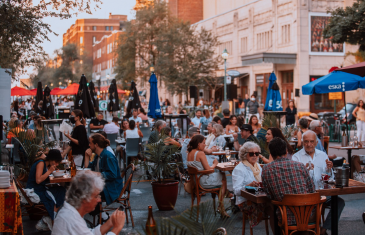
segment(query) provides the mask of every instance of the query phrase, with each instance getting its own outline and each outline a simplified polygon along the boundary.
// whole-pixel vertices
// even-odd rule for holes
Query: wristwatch
[[[234,139],[233,143],[234,142],[238,142],[238,139]]]

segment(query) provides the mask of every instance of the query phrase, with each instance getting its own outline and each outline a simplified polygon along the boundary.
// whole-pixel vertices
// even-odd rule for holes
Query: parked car
[[[342,124],[346,122],[345,110],[345,107],[344,107],[336,114],[333,112],[321,112],[317,114],[319,118],[319,119],[324,120],[328,125],[333,124],[335,124],[335,121],[339,119],[341,121],[341,125]],[[346,104],[348,123],[351,124],[355,124],[356,120],[356,119],[352,114],[353,110],[356,108],[357,104],[352,103],[348,103]]]

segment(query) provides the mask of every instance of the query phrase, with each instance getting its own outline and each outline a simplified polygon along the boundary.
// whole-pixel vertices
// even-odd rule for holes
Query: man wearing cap
[[[252,141],[256,143],[259,143],[258,139],[253,135],[253,130],[251,125],[247,124],[243,124],[241,128],[241,137],[247,141]],[[238,141],[238,136],[235,132],[233,135],[234,139],[234,146],[237,151],[239,150],[241,146]]]
[[[309,122],[308,125],[313,121],[315,120],[319,120],[318,115],[316,113],[312,113],[308,116],[310,117],[305,117],[307,118]]]
[[[34,123],[33,118],[37,115],[34,111],[30,111],[29,114],[29,115],[28,119],[24,122],[23,127],[23,128],[27,128],[25,127],[28,126],[28,129],[34,129]]]

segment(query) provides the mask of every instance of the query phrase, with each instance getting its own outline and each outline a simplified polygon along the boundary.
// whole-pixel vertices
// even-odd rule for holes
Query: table
[[[324,189],[315,190],[322,196],[331,196],[331,235],[338,235],[338,222],[337,218],[338,210],[338,195],[365,193],[365,183],[360,182],[350,179],[349,182],[349,187],[337,188],[332,184],[325,184]],[[245,190],[241,190],[241,196],[253,202],[258,203],[270,203],[270,199],[268,198],[266,193],[262,192],[258,194],[254,194],[250,193]],[[277,226],[277,223],[274,224]]]
[[[214,152],[210,155],[214,155],[219,156],[219,162],[223,161],[222,160],[222,156],[224,156],[226,154],[225,151],[221,151],[217,152]],[[233,154],[238,154],[238,151],[230,150],[230,154],[232,155]],[[223,159],[225,159],[224,157]]]
[[[19,234],[23,234],[22,218],[20,205],[20,201],[19,194],[14,181],[9,188],[5,189],[0,189],[0,232],[3,233]]]
[[[115,142],[120,145],[121,144],[125,144],[126,142],[126,140],[124,139],[116,139]]]
[[[231,162],[228,162],[224,163],[218,163],[218,165],[214,168],[221,171],[229,171],[229,172],[233,171],[236,166],[237,165],[232,165]]]
[[[350,178],[352,178],[352,168],[351,164],[352,160],[352,150],[356,150],[365,149],[365,147],[349,147],[333,146],[328,147],[331,148],[339,150],[347,150],[348,160],[349,165],[350,169]]]
[[[50,183],[70,183],[72,179],[73,178],[69,176],[67,177],[52,177],[48,178],[50,179]]]

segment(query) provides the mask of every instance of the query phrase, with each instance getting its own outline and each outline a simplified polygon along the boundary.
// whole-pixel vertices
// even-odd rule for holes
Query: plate
[[[65,174],[64,172],[62,175],[54,176],[54,178],[62,178]]]

